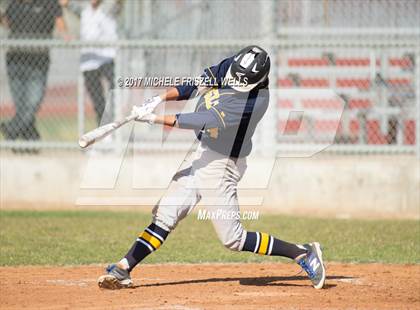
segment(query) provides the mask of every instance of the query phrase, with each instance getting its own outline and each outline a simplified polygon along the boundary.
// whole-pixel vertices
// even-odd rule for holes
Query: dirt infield
[[[311,287],[307,278],[302,275],[296,275],[299,271],[297,266],[290,264],[186,264],[144,265],[133,272],[134,288],[117,291],[100,290],[96,284],[96,279],[103,269],[99,266],[57,267],[0,267],[0,309],[72,309],[76,308],[99,309],[236,309],[270,308],[319,309],[341,309],[345,308],[360,309],[420,309],[420,265],[342,264],[328,264],[327,269],[328,275],[326,289],[318,291]]]

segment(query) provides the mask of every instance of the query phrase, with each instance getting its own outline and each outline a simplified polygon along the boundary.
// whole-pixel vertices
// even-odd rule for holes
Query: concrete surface
[[[420,184],[420,161],[414,156],[401,155],[385,156],[346,156],[318,155],[311,158],[254,158],[248,161],[248,170],[239,188],[240,201],[244,208],[293,214],[305,214],[311,216],[357,217],[420,218],[420,204],[419,200]],[[39,155],[18,156],[4,149],[1,154],[1,209],[28,208],[34,209],[79,208],[141,208],[148,209],[157,201],[164,191],[165,186],[183,158],[183,154],[140,154],[115,157],[96,153],[92,155],[76,152],[44,152]]]

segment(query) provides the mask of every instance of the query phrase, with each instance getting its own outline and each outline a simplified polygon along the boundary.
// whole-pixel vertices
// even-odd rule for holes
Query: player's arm
[[[55,26],[57,31],[62,38],[67,41],[71,40],[71,37],[67,27],[67,25],[64,19],[62,9],[62,8],[57,1],[52,8],[54,10],[55,20]]]
[[[2,14],[4,13],[0,11],[0,26],[3,26],[7,28],[9,25],[8,20],[5,14]]]
[[[167,90],[159,95],[153,97],[145,100],[144,104],[142,105],[147,107],[152,111],[161,103],[167,101],[185,100],[189,99],[192,95],[193,91],[197,88],[196,87],[190,86],[178,86],[176,87],[172,87]]]
[[[70,37],[66,23],[63,17],[64,16],[60,16],[56,18],[55,22],[57,30],[60,35],[63,39],[68,40],[70,39]]]
[[[210,85],[198,85],[198,86],[193,83],[188,83],[175,86],[170,88],[161,94],[148,99],[144,102],[143,106],[148,106],[152,111],[162,102],[166,101],[187,100],[191,99],[195,97],[204,93],[213,86],[217,85],[217,81],[216,77],[220,64],[218,65],[206,68],[201,76]]]
[[[197,87],[193,85],[178,85],[180,86],[172,87],[170,88],[163,93],[159,95],[159,98],[163,101],[164,101],[187,100],[195,97],[195,93],[197,89]]]
[[[182,113],[174,115],[158,115],[151,113],[146,114],[135,120],[142,122],[147,122],[150,124],[157,124],[186,129],[200,130],[204,129],[221,127],[225,126],[217,118],[214,114],[209,111],[201,111],[203,112]]]
[[[74,1],[64,0],[59,0],[59,3],[63,9],[65,8],[67,9],[75,15],[80,18],[82,11],[82,7],[80,3]]]
[[[161,103],[165,101],[168,101],[183,100],[183,98],[178,87],[172,87],[167,90],[159,95],[157,95],[151,98],[145,100],[143,106],[148,106],[152,111]]]
[[[159,104],[165,101],[171,101],[178,100],[179,96],[179,92],[177,88],[173,87],[167,90],[161,94],[159,95],[154,96],[145,100],[142,106],[134,106],[132,112],[132,113],[142,113],[140,112],[142,109],[146,109],[150,112],[153,112]],[[139,110],[139,112],[136,112],[136,110]]]
[[[198,86],[193,84],[186,84],[182,85],[175,86],[170,88],[163,93],[157,96],[161,101],[188,100],[194,98],[196,95],[204,93],[208,88],[206,85],[202,85]],[[212,86],[218,84],[214,73],[212,73],[217,71],[218,66],[211,66],[213,67],[206,68],[201,76],[204,79],[208,78],[211,85],[208,86]]]
[[[163,101],[174,101],[179,99],[180,94],[177,87],[171,87],[163,93],[159,95],[159,98]]]
[[[155,119],[154,119],[153,123],[158,124],[164,125],[172,127],[178,127],[176,115],[156,115]]]
[[[6,28],[9,28],[10,14],[13,9],[12,7],[13,3],[9,4],[4,12],[0,9],[0,26],[2,26]]]

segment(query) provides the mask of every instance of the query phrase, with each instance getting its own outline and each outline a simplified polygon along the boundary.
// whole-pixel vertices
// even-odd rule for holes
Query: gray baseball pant
[[[220,210],[225,214],[239,214],[239,207],[237,195],[237,185],[246,170],[246,158],[240,158],[234,159],[222,154],[216,152],[200,144],[195,152],[191,153],[184,161],[177,173],[175,174],[169,187],[165,194],[153,209],[153,223],[168,231],[174,230],[177,224],[191,212],[200,201],[204,204],[207,210],[213,212]],[[239,217],[231,216],[220,217],[212,218],[212,222],[219,238],[224,246],[232,250],[241,251],[245,242],[246,232],[242,225]]]

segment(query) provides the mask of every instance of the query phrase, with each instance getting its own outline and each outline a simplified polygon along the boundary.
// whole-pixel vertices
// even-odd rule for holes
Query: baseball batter
[[[154,208],[152,222],[138,237],[128,252],[118,263],[109,265],[106,270],[106,274],[97,279],[99,287],[109,289],[117,289],[129,287],[133,284],[129,273],[147,256],[158,249],[181,220],[189,214],[200,200],[205,200],[212,210],[221,209],[225,212],[239,212],[237,193],[237,185],[246,171],[246,158],[252,150],[252,137],[258,124],[266,111],[269,103],[268,77],[270,68],[270,59],[266,51],[257,46],[248,46],[235,55],[223,60],[217,65],[206,68],[202,76],[208,78],[213,82],[210,87],[199,87],[192,85],[183,85],[171,88],[163,94],[148,100],[140,107],[134,107],[132,113],[136,113],[138,121],[194,130],[199,141],[197,149],[186,158],[179,170],[174,176],[166,193]],[[246,231],[237,217],[215,218],[211,220],[220,240],[225,247],[234,251],[247,251],[263,255],[281,256],[291,258],[304,269],[316,290],[322,288],[325,281],[325,272],[320,245],[316,242],[300,245],[283,241],[265,232]],[[172,115],[157,115],[152,112],[160,102],[175,100],[187,100],[199,96],[195,112]],[[235,83],[226,83],[227,79]]]

